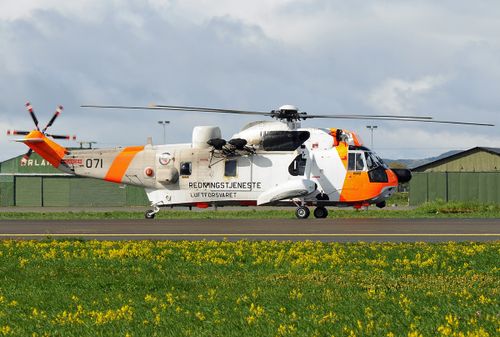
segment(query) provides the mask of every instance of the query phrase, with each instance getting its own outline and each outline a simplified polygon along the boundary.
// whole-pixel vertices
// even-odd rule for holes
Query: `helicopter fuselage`
[[[329,205],[358,207],[381,203],[395,192],[398,182],[397,174],[389,169],[376,154],[364,147],[354,133],[345,133],[344,139],[335,140],[336,129],[303,128],[296,131],[310,133],[309,139],[292,151],[258,149],[248,152],[219,153],[208,145],[194,146],[190,144],[150,145],[108,149],[70,150],[61,158],[59,168],[79,176],[96,178],[118,183],[145,187],[149,199],[154,206],[188,206],[207,207],[211,205]],[[44,152],[39,141],[27,144],[38,152]]]

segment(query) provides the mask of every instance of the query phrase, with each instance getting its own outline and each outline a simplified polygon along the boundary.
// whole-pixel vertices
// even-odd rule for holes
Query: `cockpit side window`
[[[370,170],[376,167],[376,165],[373,161],[372,158],[369,153],[365,152],[366,162],[368,170]]]
[[[356,153],[356,171],[362,171],[364,168],[364,162],[363,158],[362,153]]]
[[[365,167],[363,156],[363,153],[359,153],[355,152],[357,153],[349,153],[348,156],[348,170],[353,171],[362,171],[366,168]]]
[[[348,170],[350,171],[354,171],[355,169],[355,154],[353,153],[349,153],[348,158]]]

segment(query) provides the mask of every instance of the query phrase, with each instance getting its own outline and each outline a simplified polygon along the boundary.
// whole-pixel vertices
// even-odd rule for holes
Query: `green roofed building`
[[[76,177],[62,172],[56,169],[49,163],[34,152],[26,163],[22,164],[22,155],[15,157],[0,163],[0,206],[45,206],[74,207],[83,206],[98,207],[121,206],[140,206],[149,204],[146,194],[143,188],[132,186],[125,186],[96,179]]]
[[[417,205],[427,201],[443,200],[446,201],[474,201],[488,203],[500,203],[500,148],[476,147],[417,167],[412,168],[413,177],[410,183],[410,205]]]

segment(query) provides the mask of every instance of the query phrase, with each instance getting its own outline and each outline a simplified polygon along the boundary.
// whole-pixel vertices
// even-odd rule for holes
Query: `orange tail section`
[[[23,142],[30,148],[37,153],[51,164],[56,168],[62,169],[64,167],[61,167],[62,161],[67,152],[66,148],[56,143],[48,138],[41,132],[37,130],[33,130],[24,138]]]

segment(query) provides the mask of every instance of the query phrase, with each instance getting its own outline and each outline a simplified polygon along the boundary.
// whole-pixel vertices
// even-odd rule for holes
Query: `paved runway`
[[[487,241],[500,240],[500,219],[310,219],[306,220],[290,219],[215,219],[199,220],[181,219],[179,220],[14,220],[0,221],[0,239],[12,238],[19,239],[76,238],[106,240],[135,240],[144,239],[167,240],[237,240],[241,239],[258,240],[289,240],[354,241],[390,241],[401,242],[426,241],[430,242],[449,241]]]

